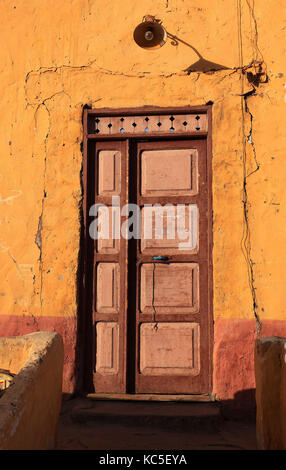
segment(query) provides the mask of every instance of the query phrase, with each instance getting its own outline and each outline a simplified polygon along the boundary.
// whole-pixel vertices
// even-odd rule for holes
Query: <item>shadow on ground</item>
[[[153,404],[109,402],[92,401],[83,397],[78,397],[63,402],[59,423],[57,448],[63,450],[204,450],[256,450],[255,421],[235,421],[223,418],[221,414],[216,412],[217,404],[185,403],[187,404],[177,403],[167,404],[157,403]],[[151,412],[146,414],[146,406]],[[212,405],[216,406],[216,410]]]
[[[223,400],[220,402],[222,414],[225,419],[232,420],[246,421],[255,422],[256,416],[256,408],[255,389],[245,389],[235,393],[234,398],[229,400]]]

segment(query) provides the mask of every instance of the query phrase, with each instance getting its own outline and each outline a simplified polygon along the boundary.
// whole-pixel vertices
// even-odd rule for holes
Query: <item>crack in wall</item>
[[[36,121],[36,114],[40,106],[44,106],[48,114],[48,130],[44,140],[45,155],[44,159],[43,190],[41,213],[39,219],[38,230],[35,241],[37,244],[36,239],[40,240],[40,244],[39,248],[40,252],[39,259],[40,283],[40,296],[41,314],[43,310],[43,244],[42,237],[43,219],[44,213],[45,199],[47,195],[46,188],[46,183],[47,161],[48,152],[47,147],[47,143],[50,133],[50,125],[51,127],[50,118],[50,111],[46,104],[47,99],[52,99],[53,95],[52,97],[45,99],[37,108],[34,117]]]
[[[59,66],[42,66],[37,69],[33,69],[28,72],[25,77],[25,93],[26,107],[31,106],[36,106],[36,103],[32,103],[28,100],[27,91],[28,84],[30,77],[34,74],[42,75],[48,73],[56,73],[59,71],[67,69],[67,70],[80,71],[84,70],[93,66],[101,73],[114,76],[122,76],[128,78],[144,78],[148,77],[169,78],[176,76],[188,76],[196,73],[196,82],[200,75],[211,75],[224,72],[224,70],[232,72],[230,73],[225,73],[222,80],[242,70],[244,72],[254,67],[258,67],[262,68],[263,61],[260,61],[256,59],[252,60],[249,64],[243,65],[243,64],[237,67],[228,67],[224,69],[220,69],[216,70],[211,68],[206,70],[189,71],[186,69],[174,72],[163,72],[155,73],[144,71],[138,71],[130,74],[121,71],[106,69],[96,64],[96,59],[95,59],[85,65],[73,66],[64,64]],[[63,90],[58,92],[42,101],[39,106],[45,101],[49,100],[54,96],[61,93],[67,93]],[[252,74],[251,70],[249,73]]]
[[[255,146],[253,139],[253,116],[249,109],[248,102],[248,97],[255,95],[255,92],[249,92],[243,97],[244,105],[244,111],[242,110],[243,114],[246,113],[250,116],[250,129],[247,138],[244,131],[243,136],[244,140],[243,147],[243,204],[244,226],[244,231],[242,239],[242,250],[247,264],[249,285],[251,291],[253,312],[257,327],[257,335],[261,333],[263,325],[258,314],[258,306],[255,282],[254,268],[255,262],[253,261],[252,254],[251,238],[248,213],[250,204],[248,196],[247,185],[247,179],[258,171],[260,167],[257,157]],[[247,158],[246,145],[247,142],[251,144],[255,162],[255,169],[246,174],[246,156]]]
[[[47,145],[51,130],[51,113],[46,103],[49,101],[62,94],[66,95],[71,99],[70,95],[63,90],[54,93],[46,98],[40,103],[37,105],[29,104],[36,107],[34,114],[35,129],[37,129],[37,114],[42,105],[46,109],[48,116],[48,127],[44,142],[45,155],[44,160],[43,183],[43,194],[41,202],[41,211],[38,222],[38,227],[37,232],[35,238],[35,242],[40,251],[39,258],[40,285],[40,297],[41,313],[43,309],[43,250],[43,242],[42,237],[43,223],[45,200],[47,196],[46,181],[47,166],[48,150]]]
[[[43,206],[42,207],[42,211],[40,216],[39,217],[38,228],[35,239],[35,242],[41,252],[42,242],[42,235],[41,237],[42,224]]]
[[[96,64],[96,58],[87,64],[75,66],[65,64],[57,66],[58,65],[52,66],[42,66],[37,69],[33,69],[26,73],[25,79],[25,83],[24,87],[25,93],[26,107],[36,105],[29,102],[27,95],[27,88],[30,77],[34,74],[42,75],[46,73],[56,73],[65,69],[69,70],[80,71],[87,69],[95,65],[98,71],[104,74],[111,75],[117,75],[126,77],[131,78],[143,78],[151,72],[137,72],[133,74],[127,74],[123,72],[106,69]],[[54,94],[64,93],[62,92],[67,93],[63,90],[61,91]],[[51,98],[47,98],[45,101]]]
[[[43,298],[42,294],[43,290],[43,247],[42,236],[43,222],[45,199],[47,194],[46,191],[46,182],[47,160],[47,140],[49,136],[50,132],[50,112],[45,102],[47,99],[39,105],[36,110],[34,115],[35,123],[36,128],[36,115],[40,107],[44,106],[47,111],[48,115],[48,130],[44,142],[45,154],[44,161],[43,184],[43,194],[41,202],[41,212],[39,217],[38,226],[37,232],[35,238],[35,242],[38,247],[40,252],[39,257],[40,286],[40,296],[41,314],[43,309]]]
[[[41,75],[47,73],[56,73],[60,70],[67,69],[79,70],[83,70],[90,67],[95,63],[96,59],[85,65],[73,66],[63,64],[63,65],[59,66],[55,65],[56,66],[42,66],[37,69],[33,69],[26,73],[25,79],[25,83],[24,87],[25,93],[26,108],[29,106],[36,106],[36,104],[34,103],[30,103],[27,97],[27,90],[28,82],[32,74],[37,74]],[[46,98],[38,105],[37,109],[43,104],[47,101],[51,99],[55,96],[62,93],[66,93],[67,94],[64,90],[59,91],[61,92],[57,92],[50,96],[51,97]]]
[[[248,101],[249,98],[256,95],[256,89],[260,83],[268,83],[267,73],[263,69],[264,65],[267,70],[263,57],[258,47],[258,28],[256,19],[254,13],[254,0],[251,7],[249,0],[245,0],[249,9],[254,23],[255,37],[253,41],[256,48],[256,54],[252,61],[256,73],[249,73],[241,67],[241,104],[242,126],[242,151],[243,173],[243,233],[241,243],[242,252],[246,261],[248,274],[248,280],[252,298],[252,308],[256,323],[257,336],[261,334],[263,326],[258,313],[258,305],[255,281],[254,267],[255,263],[252,256],[251,236],[249,222],[249,208],[251,204],[249,201],[247,186],[249,177],[253,175],[261,168],[257,158],[257,154],[253,137],[253,125],[254,117],[249,108]],[[237,0],[238,37],[239,59],[241,66],[243,63],[242,19],[242,0]],[[255,165],[255,169],[247,173],[247,151],[246,146],[247,142],[251,144]],[[253,90],[246,92],[244,89],[244,78],[245,74]],[[245,117],[247,114],[250,119],[250,125],[248,134],[246,131],[246,126]],[[258,53],[262,60],[257,61]]]
[[[35,73],[42,74],[49,72],[57,72],[58,70],[67,69],[83,70],[83,69],[91,67],[96,61],[96,59],[94,59],[94,60],[84,65],[74,66],[65,64],[58,66],[57,65],[51,66],[42,66],[37,69],[33,69],[28,72],[27,73],[25,77],[25,83],[27,83],[31,74]]]
[[[38,228],[35,239],[35,242],[38,247],[40,252],[39,257],[39,262],[40,282],[40,298],[41,312],[42,314],[43,300],[42,296],[43,278],[43,269],[42,248],[42,223],[44,208],[44,196],[42,199],[42,206],[41,213],[39,217],[38,226]]]
[[[252,0],[252,5],[250,5],[250,0],[246,0],[247,5],[249,9],[251,17],[253,21],[254,25],[254,32],[253,47],[256,52],[254,60],[258,60],[258,55],[260,56],[260,60],[264,63],[264,59],[261,51],[258,45],[258,26],[257,21],[255,15],[255,10],[254,12],[255,6],[255,2],[256,1]]]

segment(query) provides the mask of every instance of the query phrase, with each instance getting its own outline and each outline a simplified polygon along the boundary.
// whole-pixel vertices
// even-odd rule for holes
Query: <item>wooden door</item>
[[[136,318],[136,355],[135,392],[140,393],[153,393],[186,394],[205,393],[209,391],[209,365],[210,361],[209,346],[209,225],[206,142],[202,140],[192,141],[164,141],[137,143],[137,203],[141,209],[141,238],[136,245]]]
[[[115,141],[98,141],[94,147],[95,171],[95,203],[105,205],[98,213],[104,221],[104,211],[110,221],[115,217],[111,213],[112,197],[118,198],[120,209],[120,227],[127,217],[122,215],[122,208],[127,202],[135,204],[140,208],[138,215],[141,238],[127,240],[123,237],[115,239],[109,226],[109,236],[94,243],[93,302],[94,352],[94,392],[121,393],[195,394],[209,393],[210,373],[210,341],[209,337],[210,301],[210,256],[209,235],[210,219],[206,140],[158,140],[143,141],[126,139]]]
[[[90,215],[96,216],[100,235],[99,238],[94,240],[93,300],[92,312],[93,318],[93,341],[94,365],[93,384],[96,392],[113,393],[126,393],[126,326],[127,322],[126,313],[126,296],[127,288],[126,279],[127,257],[127,241],[113,230],[119,208],[119,217],[123,207],[127,202],[127,172],[126,167],[128,141],[113,141],[111,142],[97,142],[93,149],[93,157],[95,161],[95,203],[99,206],[97,212],[91,210]],[[114,206],[114,200],[120,207]]]

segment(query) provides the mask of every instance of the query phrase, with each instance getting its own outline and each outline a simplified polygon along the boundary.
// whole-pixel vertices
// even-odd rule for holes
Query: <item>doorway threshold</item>
[[[176,402],[215,402],[214,398],[208,394],[196,394],[192,395],[188,394],[184,395],[152,394],[120,394],[98,393],[91,393],[86,395],[87,398],[94,400],[98,400],[105,401],[109,400],[118,401],[139,401]]]

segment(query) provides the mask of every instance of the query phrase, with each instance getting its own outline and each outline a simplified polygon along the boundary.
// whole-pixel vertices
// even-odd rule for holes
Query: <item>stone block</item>
[[[257,448],[263,450],[286,450],[286,338],[275,336],[262,338],[256,339],[255,346],[255,367],[256,389],[256,403],[257,405],[256,418]]]

